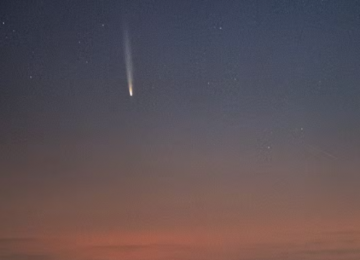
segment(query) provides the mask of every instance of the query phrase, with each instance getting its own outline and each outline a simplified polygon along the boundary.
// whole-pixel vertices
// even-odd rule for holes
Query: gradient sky
[[[360,260],[360,0],[265,0],[261,1],[219,0],[169,0],[149,1],[84,0],[80,1],[2,0],[0,4],[0,260],[320,260]],[[134,97],[129,96],[124,50],[124,28],[128,28],[134,71]]]

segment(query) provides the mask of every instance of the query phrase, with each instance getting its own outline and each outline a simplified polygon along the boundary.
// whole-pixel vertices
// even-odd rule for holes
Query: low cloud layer
[[[174,244],[138,244],[134,243],[130,244],[116,244],[107,245],[101,244],[75,247],[71,249],[67,249],[58,247],[52,251],[45,244],[52,244],[45,239],[29,238],[0,238],[0,260],[113,260],[117,259],[140,260],[162,260],[166,259],[189,260],[200,260],[204,259],[213,260],[225,259],[234,260],[242,259],[249,260],[274,260],[278,259],[289,260],[351,260],[360,259],[360,232],[354,231],[343,231],[339,232],[322,232],[317,239],[299,242],[279,243],[268,243],[256,244],[244,246],[239,244],[238,248],[232,247],[228,252],[224,249],[220,247]],[[44,248],[43,252],[40,248]]]

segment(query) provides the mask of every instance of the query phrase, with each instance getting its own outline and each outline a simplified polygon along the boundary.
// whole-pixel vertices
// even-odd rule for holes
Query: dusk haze
[[[0,0],[0,260],[360,260],[360,1],[353,0]]]

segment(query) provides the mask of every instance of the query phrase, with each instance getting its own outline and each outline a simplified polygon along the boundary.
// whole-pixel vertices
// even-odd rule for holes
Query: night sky
[[[0,260],[308,260],[356,260],[360,258],[360,0],[265,0],[261,1],[219,0],[123,0],[62,0],[0,0]],[[129,95],[129,84],[133,86],[133,96]]]

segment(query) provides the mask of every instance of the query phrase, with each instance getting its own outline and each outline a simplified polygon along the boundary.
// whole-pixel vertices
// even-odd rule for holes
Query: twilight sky
[[[0,260],[291,260],[358,260],[360,254],[360,0],[265,0],[261,1],[219,0],[96,0],[1,0],[0,5]],[[133,62],[133,97],[129,95],[126,63]]]

